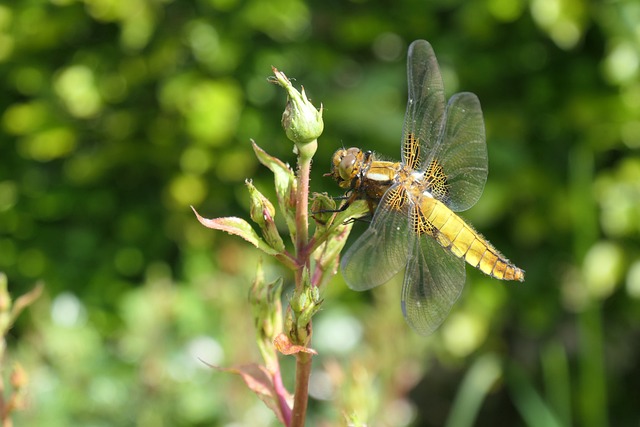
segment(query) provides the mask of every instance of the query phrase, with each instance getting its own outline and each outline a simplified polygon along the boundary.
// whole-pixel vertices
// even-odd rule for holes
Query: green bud
[[[257,267],[256,277],[249,293],[249,301],[252,307],[256,329],[263,332],[268,340],[273,340],[276,334],[280,333],[282,328],[281,313],[281,303],[280,299],[282,290],[282,279],[280,278],[271,283],[265,283],[261,261]]]
[[[299,345],[306,346],[311,338],[310,334],[311,330],[310,325],[312,317],[320,308],[322,302],[318,288],[310,284],[308,270],[305,268],[303,275],[303,285],[295,291],[290,301],[290,312],[287,313],[287,318],[285,321],[285,329],[294,344]]]
[[[336,211],[336,204],[334,199],[325,193],[312,193],[311,208],[312,215],[317,224],[316,229],[316,235],[330,226],[335,215]]]
[[[314,286],[310,286],[306,288],[306,305],[302,307],[302,310],[298,319],[299,325],[305,327],[310,323],[313,316],[320,308],[322,301],[320,298],[319,289]]]
[[[335,205],[335,201],[331,200],[326,196],[321,194],[315,194],[312,210],[320,213],[314,215],[314,217],[319,224],[316,228],[315,239],[324,243],[314,251],[313,256],[323,272],[335,270],[334,265],[337,264],[339,254],[344,246],[350,233],[353,223],[353,218],[359,218],[369,213],[369,208],[365,200],[357,200],[349,205],[346,210],[338,212],[321,212],[324,210],[332,210]]]
[[[309,101],[302,86],[301,92],[295,89],[285,74],[273,68],[275,77],[272,81],[284,88],[287,91],[288,97],[287,103],[282,118],[282,125],[288,138],[295,143],[299,154],[304,157],[311,158],[317,149],[317,138],[322,134],[324,125],[322,118],[323,109],[321,105],[319,110]]]
[[[296,331],[295,324],[294,313],[292,308],[291,305],[288,305],[287,308],[285,315],[284,322],[284,328],[285,334],[286,332],[291,339],[295,336],[295,329]]]
[[[266,363],[267,367],[274,368],[277,366],[277,357],[272,344],[276,336],[282,332],[282,308],[280,299],[282,290],[282,279],[280,278],[271,283],[265,283],[261,261],[258,265],[255,280],[249,292],[249,300],[253,315],[257,343],[262,356]]]
[[[253,221],[260,226],[264,238],[269,245],[278,252],[284,252],[284,243],[278,231],[274,220],[275,214],[275,209],[272,203],[261,193],[255,188],[250,179],[244,182],[248,187],[251,199],[250,215]]]

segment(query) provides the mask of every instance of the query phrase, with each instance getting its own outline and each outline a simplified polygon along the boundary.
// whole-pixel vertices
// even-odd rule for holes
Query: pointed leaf
[[[321,286],[330,277],[337,273],[338,257],[344,246],[351,231],[355,219],[366,216],[369,212],[369,204],[363,200],[357,200],[351,203],[347,209],[336,213],[336,201],[324,194],[315,193],[313,197],[312,210],[316,225],[311,247],[312,256],[316,263],[316,270],[313,276],[313,286]]]
[[[269,371],[263,366],[256,364],[247,364],[229,368],[223,368],[210,365],[213,368],[223,372],[227,372],[240,375],[248,387],[272,410],[283,425],[286,425],[285,418],[290,418],[290,413],[292,405],[292,396],[285,390],[280,390],[281,396],[279,396]]]
[[[337,227],[334,233],[320,246],[313,252],[313,257],[320,269],[324,272],[331,270],[333,273],[337,272],[338,257],[344,246],[350,233],[353,223],[349,222]]]
[[[328,241],[332,245],[339,251],[345,243],[351,228],[353,220],[366,216],[369,212],[368,203],[363,200],[355,200],[346,210],[339,212],[329,213],[333,218],[326,216],[327,212],[313,215],[316,220],[316,229],[314,235],[313,252]],[[316,194],[314,201],[319,202],[316,206],[321,207],[326,201],[323,195]],[[336,242],[330,242],[334,239],[338,239]]]
[[[269,255],[277,256],[280,253],[268,245],[265,241],[261,239],[248,222],[240,218],[234,217],[227,217],[211,219],[207,219],[200,216],[193,206],[192,209],[200,223],[206,227],[227,232],[227,233],[237,235],[251,243],[256,247]]]
[[[334,219],[334,223],[339,224],[349,221],[365,217],[371,213],[368,204],[365,200],[355,200],[346,210],[337,213],[336,217]]]

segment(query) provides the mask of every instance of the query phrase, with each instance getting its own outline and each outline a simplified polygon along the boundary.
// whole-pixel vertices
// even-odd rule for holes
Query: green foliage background
[[[245,177],[269,196],[273,177],[254,158],[248,139],[287,162],[295,160],[279,124],[285,96],[265,80],[274,65],[304,85],[313,102],[325,105],[325,131],[312,169],[312,191],[340,192],[326,177],[332,152],[343,145],[370,148],[397,159],[406,94],[405,49],[413,39],[428,39],[435,48],[449,94],[465,90],[479,95],[486,118],[490,176],[481,202],[463,215],[528,274],[525,284],[500,283],[468,269],[467,289],[441,329],[429,338],[418,337],[404,324],[399,307],[399,283],[389,284],[363,296],[348,290],[338,275],[324,292],[324,308],[316,318],[314,343],[321,356],[315,359],[310,426],[341,424],[345,414],[377,426],[551,425],[614,426],[637,425],[640,296],[640,6],[636,1],[528,0],[345,1],[253,0],[23,0],[0,3],[0,265],[15,297],[42,280],[47,294],[25,313],[8,338],[10,354],[5,366],[19,360],[30,374],[26,409],[16,416],[16,425],[83,426],[274,425],[274,418],[238,378],[211,370],[200,361],[226,366],[258,360],[246,298],[259,256],[249,244],[199,226],[188,205],[195,205],[204,216],[248,216]],[[267,276],[291,278],[277,265],[267,264]]]

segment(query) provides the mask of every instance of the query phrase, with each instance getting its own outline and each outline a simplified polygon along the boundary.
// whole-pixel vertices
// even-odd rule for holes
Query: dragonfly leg
[[[351,192],[351,194],[347,194],[340,196],[333,197],[334,200],[347,200],[337,209],[323,209],[316,211],[311,212],[312,214],[327,213],[339,213],[344,211],[358,198],[357,193]]]
[[[343,212],[356,200],[360,198],[357,192],[349,192],[352,194],[347,194],[343,196],[332,197],[338,200],[346,200],[338,209],[323,209],[316,211],[311,212],[312,217],[318,222],[322,224],[327,223],[315,217],[316,214],[329,213],[339,213]],[[372,200],[367,200],[370,214],[365,218],[361,217],[355,218],[351,218],[343,222],[346,224],[357,221],[361,221],[370,222],[374,211],[375,211],[375,204]]]

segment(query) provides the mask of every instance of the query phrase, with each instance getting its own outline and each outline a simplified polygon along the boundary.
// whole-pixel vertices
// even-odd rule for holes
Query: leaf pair
[[[282,239],[278,231],[274,220],[276,212],[271,202],[252,185],[251,181],[246,181],[251,197],[251,216],[253,221],[258,224],[262,232],[262,238],[245,219],[234,217],[227,217],[210,219],[202,217],[192,206],[192,208],[199,222],[206,227],[222,231],[241,237],[268,255],[273,256],[291,269],[297,268],[297,264],[294,259],[286,250]],[[292,243],[296,239],[295,216],[297,186],[295,176],[290,167],[278,159],[269,155],[252,141],[253,148],[259,161],[274,173],[276,193],[280,210],[284,215]]]

